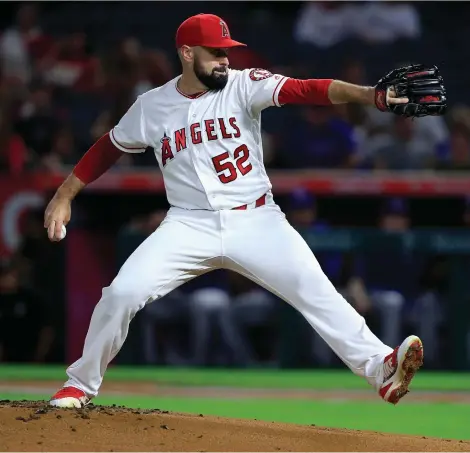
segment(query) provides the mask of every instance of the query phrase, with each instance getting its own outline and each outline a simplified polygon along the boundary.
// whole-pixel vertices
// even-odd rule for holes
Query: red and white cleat
[[[83,391],[78,389],[74,387],[69,386],[61,389],[54,395],[50,398],[49,405],[62,408],[80,408],[84,406],[90,402],[90,400]]]
[[[379,389],[380,396],[386,401],[395,405],[409,392],[408,388],[416,372],[423,365],[423,346],[419,337],[415,336],[408,336],[400,346],[396,348],[392,353],[385,357],[382,370],[382,383]]]

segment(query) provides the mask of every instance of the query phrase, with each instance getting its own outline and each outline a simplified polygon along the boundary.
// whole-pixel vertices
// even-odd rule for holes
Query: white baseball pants
[[[356,374],[365,378],[371,385],[376,386],[376,376],[383,358],[393,350],[381,342],[367,327],[363,318],[345,301],[325,275],[306,242],[288,222],[279,207],[269,198],[268,204],[254,209],[213,211],[199,210],[190,211],[172,207],[160,227],[139,246],[122,267],[110,286],[103,288],[101,299],[94,310],[86,338],[82,357],[66,369],[69,379],[66,384],[80,389],[90,396],[97,396],[108,364],[120,350],[126,338],[130,322],[137,312],[150,302],[155,301],[194,277],[218,268],[230,269],[246,276],[295,307],[347,366]]]

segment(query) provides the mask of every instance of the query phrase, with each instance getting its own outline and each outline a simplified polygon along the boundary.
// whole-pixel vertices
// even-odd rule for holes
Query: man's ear
[[[188,62],[192,62],[194,58],[194,50],[191,46],[183,45],[178,51],[179,56],[182,62],[183,61]]]

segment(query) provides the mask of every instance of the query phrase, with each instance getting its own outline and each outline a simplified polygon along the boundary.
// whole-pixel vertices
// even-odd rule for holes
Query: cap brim
[[[247,46],[246,44],[230,39],[226,39],[222,41],[224,42],[217,43],[216,45],[204,45],[204,47],[215,48],[230,48],[234,47]]]

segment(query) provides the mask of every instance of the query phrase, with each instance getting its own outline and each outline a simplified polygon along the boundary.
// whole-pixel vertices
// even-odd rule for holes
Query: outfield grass
[[[377,400],[377,402],[330,402],[306,400],[265,399],[261,400],[251,399],[231,400],[211,398],[147,397],[124,396],[114,397],[96,397],[95,404],[109,405],[114,404],[143,409],[158,409],[180,412],[241,418],[332,427],[417,435],[459,439],[470,439],[468,424],[470,417],[470,406],[441,403],[410,403],[394,406],[388,405]],[[22,400],[47,400],[51,395],[45,394],[1,393],[0,399]]]
[[[289,371],[268,369],[253,370],[201,369],[138,367],[109,367],[106,376],[106,380],[115,381],[139,381],[154,382],[161,385],[184,386],[223,386],[245,388],[318,389],[327,390],[335,389],[346,390],[370,388],[365,382],[347,370],[336,370],[332,371],[314,370]],[[427,372],[421,371],[413,383],[413,390],[442,391],[470,391],[470,373],[453,373]],[[0,380],[66,380],[65,366],[0,365]]]

